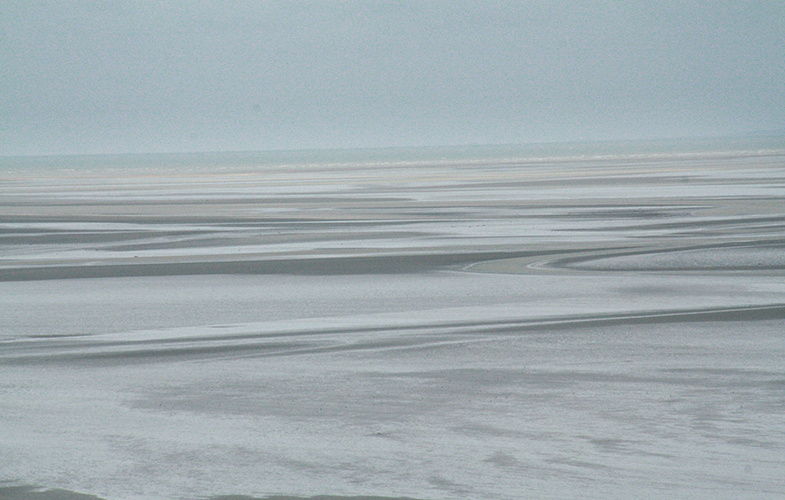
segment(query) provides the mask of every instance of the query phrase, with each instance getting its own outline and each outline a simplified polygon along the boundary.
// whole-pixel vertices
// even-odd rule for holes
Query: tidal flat
[[[51,500],[246,499],[507,499],[628,498],[754,499],[785,496],[785,146],[776,144],[600,149],[437,151],[256,156],[252,154],[168,155],[0,159],[0,499]]]

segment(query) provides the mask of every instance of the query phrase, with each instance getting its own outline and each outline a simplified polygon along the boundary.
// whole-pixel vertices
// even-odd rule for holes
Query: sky
[[[27,155],[260,150],[518,143],[717,136],[785,131],[785,3],[781,0],[690,1],[586,0],[499,1],[243,0],[8,0],[0,5],[0,156]]]

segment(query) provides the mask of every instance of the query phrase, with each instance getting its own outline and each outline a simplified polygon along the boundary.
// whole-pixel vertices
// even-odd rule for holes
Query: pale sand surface
[[[519,161],[224,168],[220,171],[166,168],[12,170],[0,175],[0,499],[53,500],[192,498],[223,500],[297,499],[740,498],[782,498],[785,459],[785,155],[764,153]]]

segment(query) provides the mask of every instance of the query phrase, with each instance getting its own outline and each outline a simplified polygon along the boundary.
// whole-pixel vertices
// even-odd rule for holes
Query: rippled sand
[[[390,162],[209,169],[165,168],[17,169],[0,173],[0,499],[311,498],[517,499],[522,498],[782,498],[785,464],[785,157],[780,150],[741,153],[572,158],[481,162]]]

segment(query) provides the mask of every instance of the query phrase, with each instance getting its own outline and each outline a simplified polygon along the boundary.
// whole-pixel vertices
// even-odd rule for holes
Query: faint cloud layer
[[[584,140],[749,133],[785,129],[785,5],[781,2],[618,2],[332,1],[136,2],[73,0],[11,3],[0,8],[0,154],[29,154],[269,149]]]

